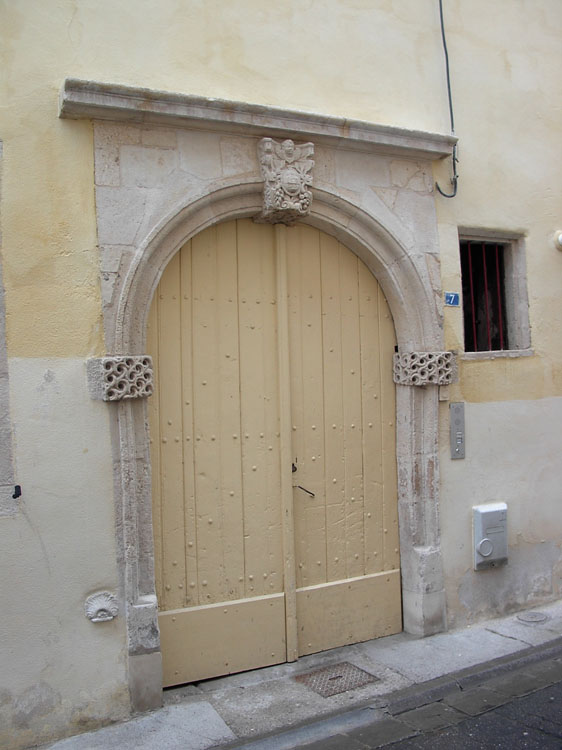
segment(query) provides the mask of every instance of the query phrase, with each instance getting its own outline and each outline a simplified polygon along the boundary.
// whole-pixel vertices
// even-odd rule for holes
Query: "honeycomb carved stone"
[[[86,617],[93,622],[104,622],[112,620],[117,616],[119,608],[116,597],[113,593],[106,591],[100,591],[91,595],[86,599],[84,607]]]
[[[118,401],[122,400],[149,397],[153,392],[153,371],[152,358],[147,355],[133,355],[129,356],[109,356],[87,360],[87,368],[89,388],[92,398],[107,401]]]
[[[290,138],[278,143],[270,138],[264,138],[259,142],[258,151],[261,170],[264,181],[264,205],[262,213],[255,220],[262,223],[278,223],[291,224],[309,213],[312,199],[310,188],[312,184],[312,175],[314,148],[313,143],[295,144]]]
[[[401,385],[408,385],[423,386],[431,384],[436,385],[448,385],[456,380],[457,372],[456,355],[450,351],[441,352],[418,352],[398,353],[394,354],[393,367],[394,383]]]

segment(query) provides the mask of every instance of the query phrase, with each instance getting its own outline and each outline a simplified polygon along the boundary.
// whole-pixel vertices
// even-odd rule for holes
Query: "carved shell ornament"
[[[314,147],[313,143],[295,144],[290,138],[278,143],[270,138],[263,138],[259,143],[258,149],[260,165],[264,182],[264,205],[262,213],[257,220],[262,222],[291,224],[301,217],[309,213],[313,193],[309,189],[312,184],[312,169],[315,163],[310,157],[314,155]]]
[[[93,622],[103,622],[112,620],[117,616],[119,607],[117,601],[116,596],[110,592],[105,591],[94,593],[87,598],[85,602],[85,616]]]

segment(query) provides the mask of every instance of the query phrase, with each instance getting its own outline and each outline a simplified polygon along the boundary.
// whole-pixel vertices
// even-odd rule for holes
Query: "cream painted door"
[[[357,257],[329,236],[303,225],[288,229],[239,220],[209,228],[186,244],[167,266],[153,300],[148,327],[148,351],[154,356],[157,386],[150,407],[155,562],[165,686],[292,660],[299,655],[394,632],[401,629],[394,444],[394,390],[391,373],[394,334],[390,314],[376,280]]]
[[[395,443],[395,397],[391,366],[395,343],[394,327],[388,306],[376,279],[358,257],[332,237],[306,226],[287,233],[292,430],[292,447],[296,469],[293,482],[314,494],[314,498],[296,486],[294,497],[298,641],[299,656],[401,631],[401,605],[398,533]]]

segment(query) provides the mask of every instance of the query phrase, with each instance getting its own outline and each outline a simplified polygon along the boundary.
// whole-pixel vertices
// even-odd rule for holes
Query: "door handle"
[[[313,498],[315,497],[315,493],[312,492],[300,485],[293,485],[294,488],[297,488],[308,494],[309,496]],[[297,466],[295,462],[292,462],[292,473],[295,473],[297,470]]]
[[[303,491],[313,498],[315,497],[315,493],[314,493],[299,485],[296,485],[295,487]]]

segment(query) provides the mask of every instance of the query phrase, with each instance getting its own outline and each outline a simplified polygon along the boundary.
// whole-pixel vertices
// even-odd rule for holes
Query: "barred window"
[[[529,348],[530,342],[524,256],[522,242],[516,239],[509,242],[502,238],[494,239],[474,238],[460,238],[460,253],[462,284],[465,352],[497,352]]]

